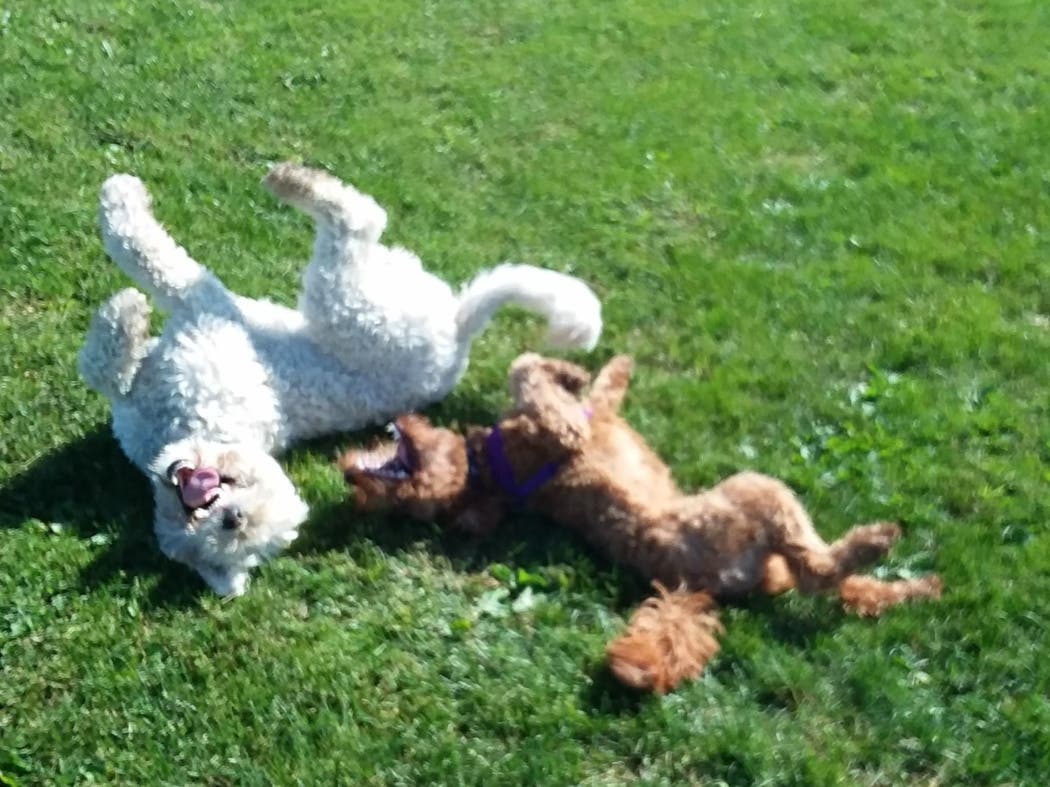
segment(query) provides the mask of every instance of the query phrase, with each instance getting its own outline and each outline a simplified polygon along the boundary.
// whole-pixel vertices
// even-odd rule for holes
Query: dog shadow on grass
[[[340,503],[320,508],[313,513],[308,530],[290,549],[291,553],[312,554],[342,549],[353,559],[369,560],[356,550],[374,547],[391,556],[421,549],[429,554],[440,555],[458,575],[486,575],[495,564],[504,567],[514,576],[521,569],[530,573],[552,565],[571,575],[573,591],[596,596],[605,601],[610,611],[625,616],[648,594],[646,583],[633,574],[595,554],[574,536],[534,516],[522,513],[509,517],[496,533],[480,539],[445,529],[436,523],[424,523],[398,515],[355,511],[351,498]],[[582,667],[591,679],[580,682],[579,703],[591,715],[630,715],[644,707],[648,695],[630,689],[617,682],[605,667],[603,651],[595,651]],[[539,592],[558,594],[557,586],[548,586]]]
[[[152,496],[147,479],[124,456],[105,422],[81,438],[39,459],[0,488],[0,528],[35,527],[48,536],[74,535],[98,547],[93,559],[80,571],[79,584],[85,592],[144,583],[151,585],[141,604],[143,609],[192,608],[212,593],[192,570],[164,556],[157,546],[152,527]],[[478,573],[499,562],[511,568],[568,564],[593,593],[608,600],[610,611],[626,617],[650,593],[646,583],[621,567],[614,566],[565,531],[526,515],[514,516],[496,535],[479,540],[400,516],[355,512],[348,494],[338,502],[315,504],[299,538],[285,554],[287,558],[342,550],[353,560],[372,548],[391,555],[418,549],[443,556],[455,571]],[[801,650],[842,621],[823,606],[831,600],[814,602],[820,609],[795,610],[781,599],[755,598],[736,604],[765,619],[767,633],[778,642]],[[592,678],[580,691],[581,706],[594,715],[633,714],[648,702],[648,696],[624,688],[610,676],[599,653],[588,667]],[[340,448],[367,443],[382,432],[373,429],[300,445],[289,454],[289,462],[320,459],[331,464],[333,483],[340,483],[333,459]],[[429,413],[437,423],[449,424],[480,423],[492,417],[480,404],[460,401],[454,408],[445,405]],[[733,668],[733,657],[722,653],[709,668],[717,676]]]
[[[316,509],[300,541],[291,547],[290,553],[313,554],[346,549],[351,558],[369,559],[355,553],[368,544],[393,557],[411,548],[441,555],[457,574],[485,574],[495,563],[508,567],[512,575],[520,569],[530,572],[550,566],[566,567],[574,576],[574,589],[603,600],[609,611],[626,619],[653,590],[641,576],[598,555],[576,536],[535,516],[523,513],[510,516],[496,533],[481,539],[446,530],[435,523],[422,523],[399,515],[355,512],[351,499]],[[806,651],[817,638],[834,630],[845,618],[832,598],[808,599],[800,604],[783,599],[757,596],[726,603],[724,617],[744,615],[757,618],[770,644]],[[657,701],[651,694],[627,688],[608,671],[602,649],[591,653],[583,667],[590,679],[582,682],[577,697],[582,710],[592,716],[633,716]],[[738,673],[746,668],[747,654],[722,651],[706,669],[722,684],[738,680]],[[705,691],[701,683],[685,682],[677,691]],[[557,588],[547,588],[541,592],[558,593]],[[775,698],[765,704],[776,705]]]
[[[203,585],[191,570],[166,558],[157,547],[152,528],[153,510],[152,497],[148,481],[124,456],[106,423],[101,423],[87,434],[40,458],[0,488],[0,528],[34,527],[54,538],[72,534],[98,547],[97,555],[80,571],[79,584],[83,590],[90,591],[104,587],[159,578],[148,594],[147,605],[162,607],[194,605],[201,594]]]
[[[212,593],[193,570],[161,554],[153,532],[153,503],[149,480],[124,456],[107,423],[99,423],[84,435],[37,459],[27,469],[0,485],[0,528],[34,527],[50,537],[73,535],[94,545],[96,554],[80,572],[79,585],[85,591],[143,582],[152,584],[142,603],[143,608],[193,607]],[[343,504],[315,505],[297,540],[285,555],[308,554],[336,550],[356,551],[355,543],[369,542],[384,551],[395,552],[421,542],[437,552],[452,544],[433,526],[378,515],[362,516]],[[286,465],[304,459],[330,463],[333,483],[341,484],[333,461],[338,449],[369,442],[384,433],[378,428],[307,442],[289,452]],[[480,422],[492,416],[481,400],[464,397],[432,409],[429,414],[442,423]]]
[[[812,599],[800,610],[780,599],[757,595],[722,605],[722,620],[728,630],[734,623],[726,618],[740,616],[728,610],[745,610],[746,615],[760,620],[770,645],[778,644],[800,651],[808,650],[817,638],[832,631],[841,624],[843,615],[827,608],[834,603],[831,599]],[[595,662],[591,670],[592,682],[580,690],[581,707],[593,715],[633,715],[657,699],[649,693],[634,690],[618,682],[606,667],[604,661]],[[740,672],[747,672],[747,655],[723,650],[713,658],[698,681],[685,681],[676,689],[676,693],[707,691],[702,681],[704,675],[711,675],[718,683],[727,684],[739,681]],[[639,581],[634,597],[613,606],[625,619],[649,593]],[[785,709],[788,705],[778,697],[763,695],[755,698],[758,703]],[[726,632],[719,637],[725,644]]]

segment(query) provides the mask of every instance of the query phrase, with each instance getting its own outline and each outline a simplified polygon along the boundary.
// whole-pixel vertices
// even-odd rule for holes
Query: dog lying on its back
[[[942,586],[938,576],[888,582],[855,573],[884,556],[901,534],[898,525],[883,522],[855,527],[830,545],[821,540],[800,502],[784,483],[753,472],[738,473],[706,491],[687,496],[677,488],[669,469],[618,413],[629,383],[631,359],[618,356],[603,368],[585,396],[579,396],[591,380],[586,370],[566,362],[526,353],[513,363],[509,377],[515,407],[494,428],[470,427],[465,437],[431,426],[423,416],[405,415],[395,421],[395,441],[371,450],[350,450],[339,460],[346,479],[355,489],[356,503],[366,509],[389,507],[420,518],[447,517],[457,526],[477,534],[492,530],[513,505],[525,505],[576,531],[616,560],[630,565],[653,580],[659,592],[636,612],[625,633],[607,648],[612,673],[629,686],[665,692],[699,673],[718,649],[717,635],[721,630],[712,599],[758,592],[773,594],[796,588],[802,593],[837,592],[846,608],[862,615],[878,615],[888,607],[913,598],[937,598]]]
[[[459,293],[425,269],[415,253],[380,242],[388,214],[369,196],[324,172],[286,163],[272,168],[264,183],[275,196],[309,214],[317,225],[312,259],[303,273],[298,309],[238,295],[178,246],[154,216],[144,183],[129,175],[112,175],[101,189],[100,224],[106,251],[146,293],[129,287],[111,297],[95,314],[78,360],[86,384],[111,399],[114,432],[128,458],[151,479],[155,502],[154,528],[164,553],[194,568],[219,595],[239,595],[246,590],[249,570],[290,544],[307,515],[307,506],[272,455],[303,439],[363,427],[442,399],[466,371],[472,342],[500,307],[513,302],[547,318],[549,339],[556,345],[592,348],[601,332],[600,303],[584,282],[564,274],[527,265],[502,265],[478,275]],[[148,295],[169,315],[160,336],[151,336]]]

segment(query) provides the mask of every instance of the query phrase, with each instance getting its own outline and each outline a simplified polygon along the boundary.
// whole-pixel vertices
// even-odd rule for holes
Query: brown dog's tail
[[[701,592],[669,591],[660,582],[653,582],[658,594],[646,600],[633,615],[625,632],[607,647],[607,656],[610,670],[623,683],[639,690],[651,690],[663,694],[673,689],[683,680],[697,677],[720,648],[717,636],[724,630],[714,609],[714,602],[709,594]]]

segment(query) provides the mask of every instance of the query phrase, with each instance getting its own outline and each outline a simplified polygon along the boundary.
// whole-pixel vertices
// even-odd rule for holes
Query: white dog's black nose
[[[246,518],[242,510],[237,506],[226,506],[223,512],[222,519],[222,528],[229,530],[234,530],[238,529],[244,525]]]

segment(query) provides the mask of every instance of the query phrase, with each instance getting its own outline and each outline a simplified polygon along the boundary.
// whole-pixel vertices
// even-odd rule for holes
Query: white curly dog
[[[505,264],[479,275],[457,295],[445,282],[425,271],[414,253],[378,243],[388,217],[375,200],[324,172],[285,163],[273,168],[263,182],[273,195],[313,216],[317,229],[312,259],[305,270],[297,310],[236,295],[177,245],[152,215],[149,196],[141,180],[128,175],[112,175],[101,188],[100,224],[107,254],[170,315],[160,336],[149,335],[150,308],[144,293],[130,287],[111,297],[95,314],[78,361],[86,383],[112,400],[113,430],[127,456],[150,477],[154,492],[156,533],[163,553],[194,568],[219,595],[241,595],[246,589],[249,570],[290,544],[309,510],[272,455],[299,439],[363,427],[434,402],[448,394],[466,370],[471,342],[501,305],[512,302],[540,313],[548,320],[548,340],[555,345],[592,349],[601,332],[600,304],[591,290],[577,278],[532,266]]]

